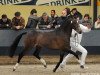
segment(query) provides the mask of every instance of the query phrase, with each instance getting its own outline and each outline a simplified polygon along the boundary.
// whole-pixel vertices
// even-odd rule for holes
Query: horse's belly
[[[66,49],[64,48],[69,49],[70,49],[70,39],[67,38],[62,36],[47,36],[41,35],[39,36],[38,36],[37,40],[37,44],[43,47],[46,47],[52,49]]]
[[[70,49],[70,43],[64,40],[61,40],[57,41],[52,41],[50,45],[47,47],[54,49]]]

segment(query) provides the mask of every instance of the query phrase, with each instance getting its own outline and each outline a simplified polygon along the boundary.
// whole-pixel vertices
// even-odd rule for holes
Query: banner
[[[37,5],[42,5],[55,6],[65,6],[78,5],[89,5],[90,4],[90,0],[43,0],[45,1],[41,0],[38,0],[36,4]]]
[[[38,5],[41,6],[39,5],[53,6],[64,6],[77,5],[90,5],[91,1],[92,0],[0,0],[0,5],[14,5],[12,4],[17,5]]]

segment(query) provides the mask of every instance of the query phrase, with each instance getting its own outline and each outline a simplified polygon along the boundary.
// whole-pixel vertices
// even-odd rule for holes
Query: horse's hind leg
[[[36,46],[36,48],[33,54],[33,55],[41,61],[45,68],[47,68],[47,65],[44,59],[40,57],[40,54],[39,56],[41,49],[41,47],[40,46]]]
[[[56,66],[53,70],[53,72],[57,72],[56,71],[59,66],[61,62],[62,63],[64,55],[65,52],[63,50],[60,54],[60,59]]]

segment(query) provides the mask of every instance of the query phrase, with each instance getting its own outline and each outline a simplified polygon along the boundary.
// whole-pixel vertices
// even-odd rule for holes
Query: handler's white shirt
[[[81,34],[77,33],[74,29],[73,28],[70,40],[70,42],[74,42],[80,44],[80,43],[82,39],[82,35],[83,33],[91,31],[91,29],[89,29],[85,26],[81,24],[79,24],[82,31],[82,33]],[[77,36],[75,36],[75,34],[76,32],[77,34]]]

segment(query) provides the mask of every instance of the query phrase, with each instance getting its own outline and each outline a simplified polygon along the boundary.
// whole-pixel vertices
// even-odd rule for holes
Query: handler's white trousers
[[[77,51],[81,52],[82,53],[80,61],[79,60],[77,61],[81,64],[79,65],[85,65],[85,61],[87,54],[87,50],[79,44],[77,43],[76,42],[76,46],[74,42],[71,42],[70,45],[72,49],[72,51],[76,52]],[[61,64],[61,66],[62,66],[66,65],[66,61],[67,63],[69,59],[73,57],[73,55],[72,54],[68,54],[64,59]]]

